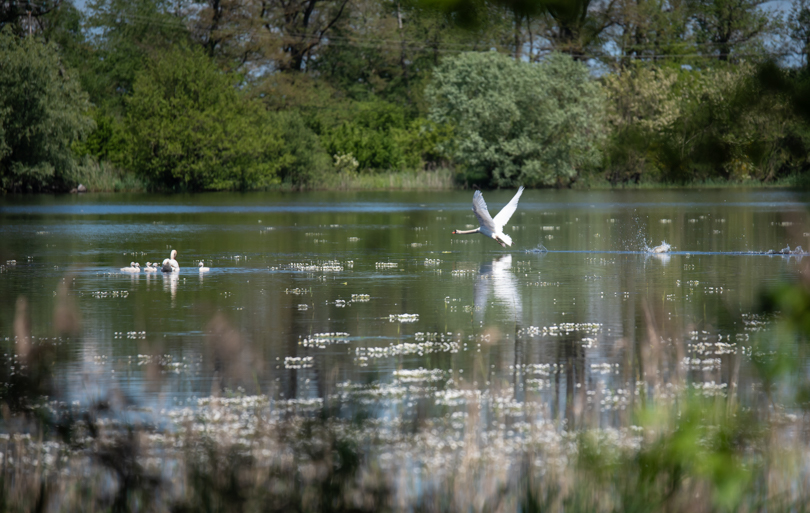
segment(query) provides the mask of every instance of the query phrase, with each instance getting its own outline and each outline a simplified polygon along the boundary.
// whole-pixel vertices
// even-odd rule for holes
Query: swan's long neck
[[[480,227],[475,229],[469,230],[454,230],[453,234],[468,234],[477,233],[480,231]]]

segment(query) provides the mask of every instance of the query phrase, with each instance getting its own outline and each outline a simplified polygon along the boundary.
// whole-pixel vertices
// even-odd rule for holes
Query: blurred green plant
[[[579,434],[574,488],[580,490],[566,497],[567,510],[586,511],[591,510],[637,512],[676,511],[735,511],[757,497],[752,482],[762,477],[762,467],[751,465],[750,452],[764,450],[765,432],[763,425],[745,411],[728,408],[727,399],[705,398],[693,393],[678,396],[677,402],[640,408],[636,413],[637,445],[623,449],[606,441],[604,432],[587,431]]]

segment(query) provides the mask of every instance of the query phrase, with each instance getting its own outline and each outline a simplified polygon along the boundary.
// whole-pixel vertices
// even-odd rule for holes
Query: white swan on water
[[[154,267],[153,264],[151,262],[147,262],[146,265],[146,267],[144,269],[145,272],[155,272],[158,270],[156,266],[158,264],[154,264]]]
[[[120,269],[121,272],[132,273],[138,273],[140,272],[140,268],[139,264],[135,262],[131,262],[129,267],[124,267]]]
[[[180,268],[178,263],[176,260],[177,252],[176,250],[172,250],[169,258],[165,259],[162,263],[162,268],[161,268],[163,272],[179,272]]]
[[[662,241],[662,244],[651,249],[650,252],[658,254],[671,252],[670,251],[672,247],[672,246],[664,241]]]
[[[204,266],[204,262],[201,260],[198,265],[199,271],[201,273],[210,271],[210,268]]]
[[[503,233],[503,229],[515,211],[520,197],[525,187],[521,186],[515,195],[510,201],[494,218],[490,216],[487,206],[480,191],[476,191],[473,198],[473,210],[480,224],[479,228],[471,230],[454,230],[452,234],[464,234],[479,233],[492,238],[503,247],[512,246],[512,241],[511,237]]]

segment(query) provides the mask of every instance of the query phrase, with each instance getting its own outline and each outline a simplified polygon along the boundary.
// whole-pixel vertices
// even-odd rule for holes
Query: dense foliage
[[[583,168],[596,166],[600,160],[600,142],[603,106],[600,88],[590,77],[585,66],[562,54],[553,54],[539,64],[517,61],[506,56],[493,53],[466,53],[445,61],[435,70],[433,81],[426,92],[431,104],[430,119],[439,124],[454,125],[456,137],[447,143],[445,151],[468,170],[470,178],[488,185],[489,180],[499,187],[569,185]]]
[[[90,106],[86,95],[72,71],[63,68],[56,46],[33,38],[21,39],[5,29],[0,32],[0,190],[42,190],[70,182],[72,173],[76,171],[77,161],[70,147],[73,142],[90,132],[93,126],[92,119],[85,114]]]
[[[683,183],[692,180],[706,180],[715,177],[738,181],[752,180],[769,181],[780,175],[803,171],[806,159],[797,158],[800,148],[807,148],[802,121],[795,116],[785,96],[763,94],[761,75],[752,64],[741,63],[734,66],[718,66],[698,72],[674,67],[651,68],[639,65],[628,69],[621,75],[605,76],[604,83],[609,99],[608,121],[612,138],[606,177],[613,182],[650,180]]]
[[[430,0],[391,3],[374,0],[304,0],[296,3],[243,1],[93,0],[79,9],[69,0],[40,2],[29,12],[13,3],[0,7],[3,35],[0,113],[0,190],[68,189],[82,180],[123,188],[132,183],[158,190],[205,190],[274,187],[324,187],[391,173],[427,173],[438,168],[454,170],[459,185],[561,187],[604,184],[769,181],[805,174],[810,143],[807,117],[796,114],[806,72],[810,11],[806,0],[798,0],[785,11],[768,10],[763,0],[691,0],[684,2],[581,0],[570,1]],[[42,109],[19,108],[35,98]]]
[[[265,186],[276,181],[276,167],[281,161],[282,140],[280,127],[270,119],[259,103],[241,98],[231,82],[231,77],[220,72],[201,50],[174,50],[161,56],[136,75],[131,96],[127,97],[128,165],[142,173],[153,182],[177,189],[203,190],[208,189],[241,189]]]

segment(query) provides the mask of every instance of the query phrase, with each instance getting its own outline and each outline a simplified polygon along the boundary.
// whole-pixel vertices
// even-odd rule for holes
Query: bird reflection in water
[[[657,261],[665,266],[669,264],[671,257],[669,253],[649,253],[645,255],[645,261],[650,260]]]
[[[175,305],[175,301],[176,297],[179,278],[179,273],[163,273],[163,287],[164,291],[170,292],[172,303],[172,307],[176,306]]]
[[[488,262],[482,263],[474,287],[474,298],[475,316],[477,321],[482,321],[492,292],[494,292],[494,300],[508,308],[508,316],[519,321],[522,315],[522,301],[517,289],[517,279],[511,270],[512,266],[512,256],[507,254]]]

